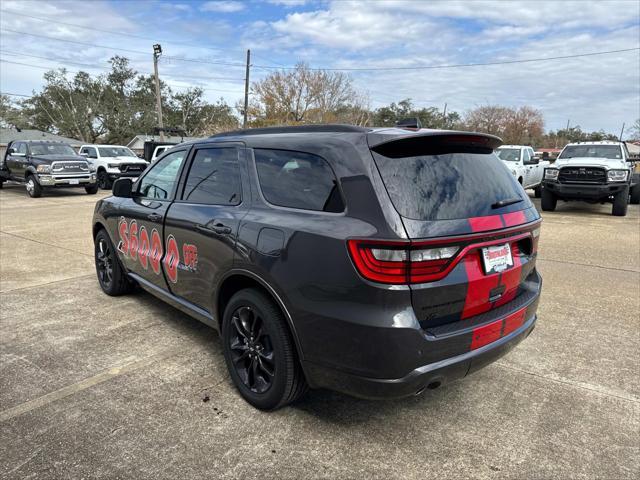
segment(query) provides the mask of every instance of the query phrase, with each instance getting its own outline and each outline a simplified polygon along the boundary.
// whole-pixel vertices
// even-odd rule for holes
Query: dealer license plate
[[[77,179],[70,179],[69,182],[70,185],[77,185],[79,184],[79,180]]]
[[[491,246],[482,248],[482,255],[484,270],[486,274],[499,273],[514,265],[511,250],[509,244],[501,245]]]

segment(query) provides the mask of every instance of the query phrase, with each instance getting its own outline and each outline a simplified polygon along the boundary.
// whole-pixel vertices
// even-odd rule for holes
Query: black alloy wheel
[[[264,321],[257,311],[248,306],[244,306],[235,310],[232,316],[232,330],[228,340],[233,364],[236,372],[245,386],[255,393],[261,394],[266,392],[272,386],[276,371],[275,356],[272,341],[267,332],[263,330]]]
[[[130,292],[134,285],[125,272],[119,261],[114,247],[106,231],[102,229],[97,234],[94,241],[94,254],[96,271],[100,286],[105,293],[111,296],[118,296]]]
[[[110,289],[113,282],[113,261],[114,261],[109,241],[105,238],[98,238],[96,241],[96,267],[99,280],[103,289]]]
[[[236,292],[225,306],[222,322],[221,336],[226,364],[232,381],[243,398],[254,407],[264,410],[274,410],[297,400],[307,391],[308,387],[296,350],[293,337],[283,311],[267,293],[254,288],[248,288]]]

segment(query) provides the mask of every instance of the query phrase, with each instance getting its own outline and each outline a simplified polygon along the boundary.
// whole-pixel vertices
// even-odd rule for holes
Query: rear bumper
[[[368,378],[343,372],[305,361],[305,373],[312,378],[311,384],[362,398],[371,399],[399,398],[418,394],[425,389],[436,388],[446,383],[459,379],[484,367],[502,357],[523,340],[533,331],[538,317],[534,314],[521,327],[496,341],[475,350],[417,368],[401,378],[388,379]]]
[[[627,183],[607,184],[564,184],[557,182],[544,181],[543,187],[551,191],[557,196],[561,198],[572,199],[605,199],[612,195],[614,195],[629,185]]]

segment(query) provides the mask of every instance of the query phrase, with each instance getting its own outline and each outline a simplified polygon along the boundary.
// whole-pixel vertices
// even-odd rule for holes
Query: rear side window
[[[241,188],[240,171],[238,161],[238,150],[234,148],[211,148],[197,150],[186,181],[183,200],[193,203],[220,205],[238,205],[241,200]]]
[[[499,214],[502,208],[493,209],[492,205],[501,200],[521,198],[522,202],[517,204],[523,209],[529,207],[529,202],[509,172],[494,154],[476,153],[452,153],[396,158],[388,158],[373,152],[375,160],[394,206],[403,217],[419,220],[439,220],[458,219]]]
[[[293,208],[337,213],[344,211],[344,205],[333,170],[324,159],[316,155],[299,152],[279,150],[255,149],[254,154],[261,190],[266,200],[275,205]]]

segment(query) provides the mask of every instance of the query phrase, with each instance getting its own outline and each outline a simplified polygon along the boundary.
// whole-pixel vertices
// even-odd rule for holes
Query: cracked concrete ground
[[[555,213],[545,213],[538,265],[545,281],[538,325],[532,335],[507,356],[470,377],[415,398],[381,402],[362,401],[325,391],[312,391],[300,403],[273,413],[260,413],[241,400],[229,382],[216,332],[144,293],[114,299],[101,293],[93,269],[90,221],[96,196],[61,190],[39,199],[28,199],[22,187],[5,185],[0,195],[0,478],[452,478],[541,478],[637,478],[640,474],[640,208],[631,205],[627,218],[610,217],[610,206],[562,203]]]

